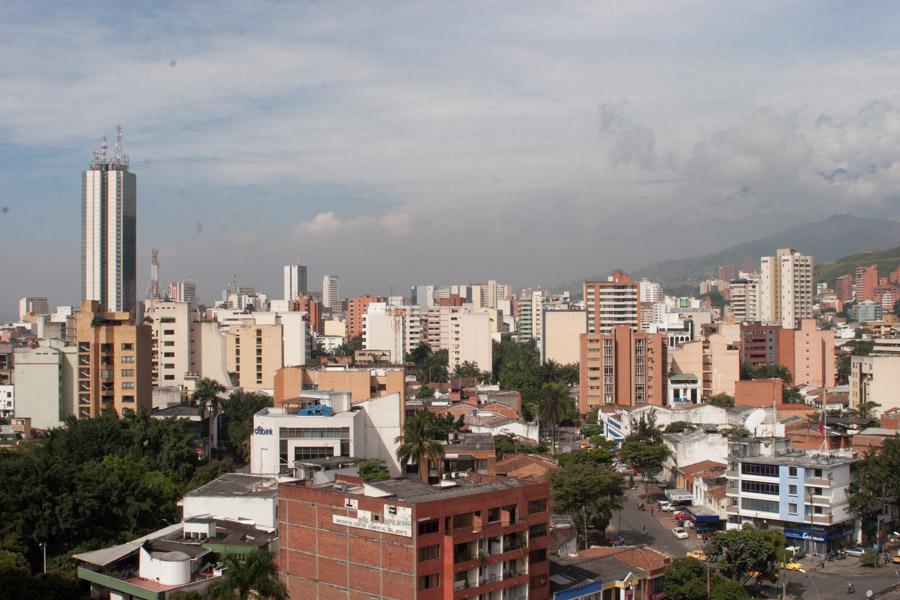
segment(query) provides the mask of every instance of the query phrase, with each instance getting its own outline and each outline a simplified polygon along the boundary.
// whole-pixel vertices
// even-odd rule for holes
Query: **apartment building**
[[[460,312],[449,316],[448,366],[451,371],[458,366],[468,362],[476,364],[483,371],[490,371],[492,367],[492,352],[493,338],[491,334],[491,325],[490,316],[486,313]]]
[[[299,295],[308,293],[307,274],[307,268],[305,265],[293,264],[283,266],[283,299],[288,300],[295,300],[301,296]]]
[[[735,320],[742,322],[747,321],[754,322],[759,320],[759,283],[755,280],[745,279],[732,280],[729,288],[731,313]]]
[[[879,284],[879,278],[877,265],[872,265],[865,267],[860,267],[856,269],[854,274],[855,288],[855,301],[860,302],[864,300],[874,300],[874,293],[875,289]]]
[[[769,365],[781,365],[793,370],[794,347],[794,337],[792,331],[776,325],[743,324],[741,328],[740,362],[754,366]]]
[[[362,295],[351,298],[347,300],[346,316],[347,331],[347,335],[350,339],[363,336],[363,321],[369,305],[374,303],[385,304],[387,300],[382,297],[378,297],[367,295]]]
[[[539,289],[525,289],[520,295],[518,302],[519,313],[516,323],[516,340],[521,341],[527,341],[536,340],[539,348],[543,327],[543,317],[544,309],[547,299],[545,292]]]
[[[587,334],[610,335],[615,327],[624,325],[633,329],[638,329],[640,322],[640,294],[639,283],[633,282],[632,277],[617,269],[606,281],[585,281],[583,288],[585,307],[587,314]]]
[[[777,251],[776,256],[761,257],[761,270],[759,288],[759,320],[766,324],[779,325],[786,329],[794,329],[800,319],[812,317],[813,295],[813,260],[811,256],[804,255],[791,248],[782,248]]]
[[[184,386],[186,377],[191,373],[191,355],[192,309],[190,303],[156,299],[147,299],[145,303],[144,322],[150,325],[152,338],[151,380],[154,387],[167,386]]]
[[[226,354],[226,370],[237,375],[237,384],[246,391],[257,391],[274,388],[275,373],[283,366],[282,324],[258,324],[251,319],[229,327],[225,332]]]
[[[333,311],[339,311],[341,305],[340,282],[339,277],[335,275],[326,275],[323,277],[322,296],[322,306]]]
[[[364,347],[368,350],[382,350],[390,352],[390,361],[398,364],[403,362],[405,355],[415,349],[422,340],[422,309],[417,306],[389,306],[383,303],[370,303],[367,307],[367,312],[364,316],[363,325],[363,337]]]
[[[835,285],[835,291],[840,301],[844,303],[849,302],[853,300],[854,277],[848,274],[836,278]]]
[[[305,390],[334,391],[350,392],[353,403],[361,402],[370,398],[398,394],[405,402],[405,373],[402,367],[357,368],[346,365],[330,365],[316,368],[308,367],[287,367],[278,370],[275,376],[274,389],[274,406],[279,407],[285,402],[299,397]]]
[[[149,325],[134,325],[129,312],[100,312],[100,302],[93,300],[83,300],[76,318],[76,334],[78,353],[78,402],[77,417],[82,418],[93,418],[99,416],[103,410],[111,409],[122,415],[143,409],[149,412],[152,404],[152,333]]]
[[[852,356],[849,381],[849,408],[853,408],[868,402],[874,402],[878,404],[875,410],[876,414],[893,408],[900,407],[900,355],[888,352],[876,352],[867,356]],[[883,347],[887,345],[882,343]]]
[[[800,328],[793,331],[794,343],[794,353],[792,370],[793,385],[808,385],[819,388],[834,386],[836,381],[835,350],[835,339],[833,330],[822,330],[817,328],[816,319],[803,319],[800,324]]]
[[[553,361],[559,364],[573,364],[580,361],[580,335],[587,333],[587,321],[586,312],[582,310],[545,310],[543,316],[543,329],[541,337],[541,357],[543,361]]]
[[[856,479],[852,466],[858,458],[857,453],[828,451],[822,454],[790,448],[785,438],[738,438],[730,441],[726,494],[727,499],[728,528],[741,528],[746,522],[755,526],[781,529],[788,540],[806,549],[808,553],[821,555],[833,549],[856,544],[858,536],[856,519],[850,510],[851,483]]]
[[[710,397],[723,393],[734,396],[735,390],[735,382],[740,379],[740,351],[729,335],[705,328],[700,340],[683,343],[676,348],[669,350],[670,370],[673,374],[685,376],[692,375],[696,378],[702,400],[706,402]],[[678,380],[690,391],[689,380],[682,378]],[[670,397],[674,396],[670,390]]]
[[[851,314],[851,319],[859,323],[865,323],[881,321],[884,317],[884,310],[881,303],[877,303],[871,300],[863,300],[856,303],[853,307]]]
[[[60,340],[42,340],[37,348],[21,348],[15,354],[15,384],[14,388],[15,398],[14,416],[30,418],[32,427],[38,429],[48,429],[61,426],[67,418],[78,414],[78,346],[68,346]]]
[[[0,385],[8,385],[14,383],[14,349],[11,343],[0,343]]]
[[[620,325],[607,335],[589,333],[581,335],[579,401],[581,414],[588,413],[592,408],[606,405],[635,406],[646,404],[661,406],[666,403],[667,393],[668,350],[665,335],[654,333],[636,333],[631,327]]]
[[[373,597],[401,600],[431,600],[480,598],[548,600],[549,596],[550,537],[549,532],[549,485],[542,481],[518,480],[469,474],[466,478],[448,479],[435,486],[404,479],[363,484],[360,478],[339,475],[333,483],[311,487],[296,483],[282,483],[279,489],[280,548],[279,565],[292,599],[317,600],[339,597]]]

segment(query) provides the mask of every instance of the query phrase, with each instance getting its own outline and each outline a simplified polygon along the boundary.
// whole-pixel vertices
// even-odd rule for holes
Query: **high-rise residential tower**
[[[622,325],[637,329],[640,322],[640,297],[639,284],[633,281],[631,277],[620,270],[616,270],[604,281],[584,281],[584,297],[587,316],[587,330],[591,335],[596,333],[606,335],[611,334],[615,327]]]
[[[322,298],[322,303],[323,307],[333,309],[340,308],[341,299],[340,292],[340,284],[339,277],[335,275],[326,275],[323,277]]]
[[[283,268],[283,300],[296,300],[302,294],[307,293],[307,267],[303,265],[298,265],[285,265]]]
[[[117,127],[117,136],[112,155],[109,155],[105,138],[98,149],[93,152],[89,169],[83,173],[82,236],[82,300],[99,301],[103,309],[112,312],[128,312],[133,314],[136,306],[136,176],[128,170],[129,160],[123,149],[121,127]]]
[[[811,256],[804,255],[790,248],[778,249],[776,256],[761,257],[761,272],[759,286],[759,320],[766,324],[779,325],[787,330],[796,328],[798,320],[812,317],[813,293],[813,260]]]

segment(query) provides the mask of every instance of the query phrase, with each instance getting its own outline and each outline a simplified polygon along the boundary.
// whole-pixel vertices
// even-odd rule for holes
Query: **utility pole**
[[[41,542],[41,544],[43,552],[43,573],[46,574],[47,572],[47,546],[46,542]]]

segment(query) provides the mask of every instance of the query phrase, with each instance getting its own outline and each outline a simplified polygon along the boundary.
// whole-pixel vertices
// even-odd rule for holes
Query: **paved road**
[[[680,557],[690,550],[698,549],[700,545],[693,530],[688,530],[691,537],[687,540],[677,540],[670,530],[676,525],[671,513],[657,513],[652,517],[649,510],[639,511],[637,505],[640,501],[638,494],[641,490],[628,490],[625,508],[618,514],[614,514],[610,527],[609,539],[615,539],[619,530],[627,545],[647,544],[675,557]],[[642,528],[646,526],[648,533],[642,534]]]

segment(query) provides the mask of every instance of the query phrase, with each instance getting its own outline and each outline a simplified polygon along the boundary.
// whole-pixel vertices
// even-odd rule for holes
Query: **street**
[[[877,569],[871,569],[861,566],[858,558],[848,557],[837,561],[827,561],[823,570],[819,559],[806,558],[802,561],[805,573],[796,571],[785,571],[785,585],[788,596],[808,600],[864,600],[869,590],[875,595],[900,582],[900,571],[893,564]],[[643,488],[639,486],[636,490],[627,490],[625,508],[614,514],[609,527],[608,539],[615,540],[620,532],[626,545],[638,545],[645,544],[677,558],[682,557],[689,551],[701,549],[702,545],[693,529],[687,529],[690,537],[686,540],[677,540],[670,530],[676,525],[672,513],[656,512],[652,517],[649,509],[650,503],[645,501],[648,508],[642,511],[637,508]],[[768,583],[759,587],[759,596],[766,598],[780,598],[782,593],[782,583],[780,579],[777,584]],[[855,593],[847,593],[847,582],[853,582]],[[647,534],[642,533],[642,527],[647,527]],[[747,587],[753,593],[754,585]]]

